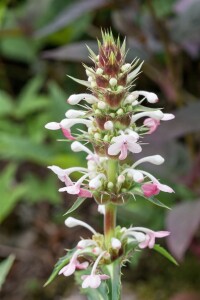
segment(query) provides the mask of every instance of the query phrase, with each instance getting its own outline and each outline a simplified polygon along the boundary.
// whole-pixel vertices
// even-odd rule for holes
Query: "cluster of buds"
[[[157,165],[163,164],[164,160],[160,155],[149,156],[135,161],[131,166],[123,162],[129,153],[136,154],[142,151],[141,139],[147,134],[153,133],[162,121],[166,121],[175,118],[172,114],[163,113],[160,108],[148,108],[146,104],[154,104],[158,102],[158,96],[152,92],[133,90],[134,83],[140,72],[143,63],[136,59],[131,63],[125,63],[126,54],[125,41],[121,45],[119,39],[115,41],[111,32],[104,32],[102,36],[103,42],[99,44],[99,56],[89,49],[91,59],[94,63],[94,67],[85,66],[88,80],[71,79],[87,87],[90,93],[76,94],[71,95],[68,100],[69,104],[78,106],[82,109],[70,109],[65,114],[65,118],[59,122],[53,122],[46,124],[46,128],[52,130],[62,130],[64,136],[71,142],[71,148],[73,152],[85,151],[87,164],[85,167],[75,167],[64,169],[57,166],[48,166],[65,185],[58,191],[89,198],[93,197],[99,206],[99,211],[104,213],[110,205],[122,205],[139,195],[149,199],[161,191],[169,193],[173,192],[172,188],[161,183],[151,174],[139,167],[142,163],[147,162]],[[118,226],[109,230],[113,233],[108,236],[105,228],[104,235],[98,233],[87,224],[71,217],[66,220],[65,224],[69,227],[80,225],[87,227],[93,234],[92,239],[82,240],[78,243],[76,249],[67,265],[60,270],[60,274],[67,276],[71,275],[76,269],[86,269],[93,263],[91,275],[83,275],[82,288],[90,287],[97,288],[100,284],[102,279],[108,279],[109,275],[103,274],[96,273],[98,265],[109,264],[120,257],[122,261],[127,258],[127,245],[131,244],[133,249],[137,248],[142,249],[147,247],[153,248],[156,238],[167,236],[170,232],[155,232],[149,229],[141,227],[122,228]],[[86,126],[85,130],[79,130],[72,134],[71,129],[75,124],[82,124]],[[77,257],[84,258],[84,253],[90,254],[91,259],[80,262]],[[77,181],[73,182],[73,172],[80,172],[80,177]],[[86,146],[87,142],[92,144],[93,150]]]

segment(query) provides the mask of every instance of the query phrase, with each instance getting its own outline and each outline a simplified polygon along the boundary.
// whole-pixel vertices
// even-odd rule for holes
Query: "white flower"
[[[133,153],[138,153],[142,151],[142,150],[141,146],[137,143],[138,137],[137,133],[133,134],[126,134],[122,133],[120,136],[114,137],[113,137],[111,141],[112,143],[108,148],[108,154],[111,155],[118,155],[120,152],[119,159],[121,160],[125,159],[127,157],[128,151],[128,150]]]
[[[133,164],[132,167],[133,168],[134,168],[140,164],[146,162],[147,162],[157,165],[161,165],[165,161],[163,157],[159,155],[155,155],[151,156],[148,156],[141,159],[140,159]]]
[[[84,93],[80,94],[74,94],[69,97],[68,102],[69,104],[74,105],[78,104],[81,100],[85,100],[87,103],[92,104],[99,101],[98,100],[95,96],[94,96],[90,94]]]
[[[100,286],[101,282],[101,280],[109,279],[110,277],[108,275],[104,274],[97,275],[96,272],[97,267],[100,260],[106,252],[107,251],[105,251],[101,253],[97,259],[94,264],[90,275],[83,275],[81,278],[83,279],[82,288],[89,288],[87,287],[94,288],[98,288]]]
[[[134,123],[139,119],[143,117],[149,117],[156,120],[161,120],[164,116],[164,114],[159,110],[154,110],[156,111],[151,111],[138,113],[133,115],[131,119],[131,123]]]
[[[78,255],[80,254],[80,250],[77,250],[73,255],[69,263],[65,266],[59,271],[59,275],[62,274],[65,276],[69,276],[73,274],[74,273],[76,269],[82,269],[82,270],[87,268],[89,265],[88,261],[81,263],[77,260]]]
[[[151,92],[143,91],[133,91],[131,94],[136,96],[137,97],[141,95],[142,96],[144,96],[149,103],[154,103],[158,102],[158,98],[156,94]]]
[[[72,109],[68,110],[65,114],[66,118],[71,119],[78,118],[85,115],[87,112],[88,111],[79,110],[75,110]]]
[[[78,226],[82,226],[86,228],[92,232],[94,234],[98,233],[88,224],[87,223],[72,217],[68,217],[65,221],[65,225],[70,228]]]
[[[60,126],[61,124],[62,128],[66,129],[70,129],[73,126],[77,124],[83,124],[87,126],[88,127],[92,126],[92,122],[93,123],[91,120],[76,118],[74,119],[64,119],[60,122]]]
[[[123,233],[122,239],[126,237],[131,237],[139,243],[138,246],[142,249],[147,247],[152,248],[154,247],[155,243],[155,238],[160,238],[168,236],[171,233],[167,231],[157,231],[157,232],[147,228],[141,227],[132,227],[128,229],[127,229],[124,234]]]

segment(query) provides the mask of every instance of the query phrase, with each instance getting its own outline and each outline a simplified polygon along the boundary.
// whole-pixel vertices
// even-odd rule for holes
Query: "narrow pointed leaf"
[[[72,256],[77,249],[75,248],[69,251],[68,252],[65,256],[59,259],[57,263],[56,263],[52,273],[51,274],[49,278],[45,284],[44,283],[44,287],[51,283],[55,278],[58,274],[61,269],[66,265],[67,265]]]
[[[158,252],[165,257],[174,264],[178,266],[178,263],[177,262],[171,254],[165,249],[158,244],[155,244],[153,249]]]
[[[0,291],[4,282],[12,266],[15,259],[15,256],[13,255],[11,255],[8,257],[0,263]]]
[[[68,75],[68,77],[75,81],[76,82],[89,88],[91,87],[91,86],[90,82],[83,80],[78,79]]]
[[[163,203],[157,199],[153,197],[149,198],[144,197],[145,199],[158,206],[171,210],[171,208],[170,208]]]
[[[110,276],[110,280],[109,278],[106,282],[108,287],[108,293],[109,299],[121,300],[120,299],[122,298],[120,297],[121,291],[121,263],[120,259],[116,259],[112,264],[106,266],[106,274]]]
[[[70,214],[71,213],[77,209],[86,199],[87,198],[79,197],[78,197],[74,204],[72,206],[64,215]]]
[[[138,74],[144,62],[142,62],[139,66],[128,75],[127,81],[128,83],[132,81]]]

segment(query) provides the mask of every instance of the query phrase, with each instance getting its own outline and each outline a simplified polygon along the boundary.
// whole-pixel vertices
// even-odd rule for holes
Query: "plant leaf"
[[[158,206],[171,210],[171,208],[170,208],[163,203],[157,199],[153,197],[147,198],[148,197],[144,197],[145,199]]]
[[[25,195],[27,191],[27,187],[23,184],[19,184],[17,185],[16,186],[14,177],[15,179],[16,166],[13,164],[9,164],[3,171],[0,175],[0,193],[1,197],[0,204],[1,209],[0,210],[0,223],[9,215],[15,206],[17,202],[18,201]]]
[[[64,215],[64,216],[71,213],[77,209],[87,198],[79,197],[78,197],[74,204],[72,206]]]
[[[10,270],[12,266],[15,259],[15,256],[12,254],[0,263],[0,291],[1,289],[3,284],[4,284],[6,277]]]
[[[68,77],[75,81],[76,82],[89,88],[91,88],[91,86],[90,82],[83,80],[78,79],[68,75]]]
[[[165,257],[174,264],[178,266],[178,263],[177,262],[171,254],[165,249],[158,244],[155,244],[153,248],[154,250],[158,252]]]
[[[37,39],[39,37],[43,37],[53,33],[65,27],[75,20],[80,17],[84,14],[88,12],[92,11],[100,7],[107,5],[108,0],[81,0],[83,1],[78,0],[80,1],[75,1],[71,6],[67,5],[67,7],[59,14],[57,16],[53,21],[43,28],[39,29],[34,35]]]
[[[74,253],[77,249],[75,248],[73,249],[68,251],[68,252],[65,256],[60,258],[57,263],[56,263],[52,273],[51,274],[49,278],[44,285],[44,287],[51,283],[55,278],[58,274],[61,269],[68,263]]]
[[[106,266],[105,269],[107,270],[106,275],[107,273],[110,277],[110,279],[106,280],[106,281],[108,288],[108,293],[109,299],[121,300],[120,294],[121,292],[121,262],[119,258],[112,263]]]

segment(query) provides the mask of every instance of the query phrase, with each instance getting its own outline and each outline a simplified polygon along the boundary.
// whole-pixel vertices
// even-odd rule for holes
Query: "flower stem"
[[[104,233],[106,246],[109,246],[110,241],[114,234],[114,230],[116,226],[116,210],[117,206],[112,203],[109,203],[105,205],[104,225]],[[115,186],[116,182],[116,176],[118,168],[118,161],[113,159],[109,159],[108,162],[108,167],[107,171],[108,181],[113,183]]]

